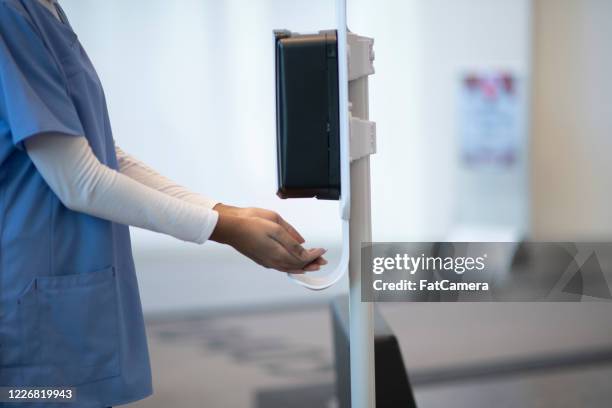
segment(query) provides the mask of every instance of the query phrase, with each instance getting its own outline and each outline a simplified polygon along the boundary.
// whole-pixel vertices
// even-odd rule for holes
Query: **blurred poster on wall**
[[[520,146],[521,119],[519,115],[523,112],[520,108],[521,99],[518,94],[519,84],[516,76],[508,72],[484,71],[486,72],[470,72],[462,75],[459,99],[459,134],[461,162],[468,167],[513,167],[517,162]]]

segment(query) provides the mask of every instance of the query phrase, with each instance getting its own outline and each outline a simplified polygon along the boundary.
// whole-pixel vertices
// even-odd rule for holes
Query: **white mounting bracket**
[[[350,123],[350,158],[351,162],[376,153],[376,123],[374,122],[357,118],[351,116]]]
[[[348,33],[348,66],[349,82],[374,74],[376,72],[374,68],[374,39],[351,33]],[[376,153],[376,123],[363,119],[358,118],[351,115],[349,127],[350,129],[350,152],[351,162]],[[352,104],[349,102],[349,110],[352,110]]]
[[[374,44],[374,39],[357,35],[349,32],[348,35],[348,52],[349,82],[365,76],[373,75],[375,73],[375,69],[373,63],[375,59]]]
[[[373,64],[375,59],[374,44],[374,39],[357,35],[349,32],[347,37],[348,39],[348,60],[349,82],[357,80],[361,78],[369,76],[375,73],[375,69]],[[376,125],[374,122],[356,117],[350,115],[350,160],[351,162],[376,153]],[[349,108],[352,112],[352,104],[349,103]]]

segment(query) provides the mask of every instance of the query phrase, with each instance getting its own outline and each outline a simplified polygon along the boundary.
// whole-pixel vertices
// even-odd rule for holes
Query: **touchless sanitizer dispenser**
[[[339,200],[340,196],[340,149],[338,75],[338,48],[336,31],[324,31],[317,34],[307,35],[294,34],[289,31],[275,31],[276,47],[277,140],[278,168],[278,196],[282,198],[302,198],[315,197],[319,199]]]
[[[313,198],[340,201],[340,215],[343,225],[343,242],[341,259],[335,271],[326,276],[289,275],[298,283],[312,290],[323,290],[339,281],[348,268],[350,251],[349,232],[351,205],[351,163],[369,161],[369,157],[376,149],[375,124],[367,119],[367,77],[373,73],[373,40],[340,29],[323,31],[313,34],[299,34],[286,30],[274,31],[275,43],[277,137],[277,174],[278,184],[277,195],[281,198]],[[357,182],[368,185],[366,224],[369,232],[369,167]],[[353,89],[354,99],[349,103],[349,89]]]

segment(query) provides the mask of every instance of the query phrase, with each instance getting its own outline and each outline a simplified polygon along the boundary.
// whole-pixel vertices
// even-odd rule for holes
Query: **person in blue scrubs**
[[[77,402],[72,406],[97,408],[138,400],[152,393],[149,359],[128,227],[69,210],[53,194],[35,168],[24,149],[25,138],[50,132],[85,136],[101,162],[112,168],[117,166],[112,136],[103,94],[91,64],[70,27],[61,25],[36,1],[3,1],[0,5],[0,164],[0,267],[0,320],[0,386],[77,386]],[[56,405],[40,403],[44,408]]]
[[[38,403],[18,404],[29,407],[60,407],[99,408],[128,403],[152,394],[151,377],[145,330],[133,260],[128,226],[67,208],[49,186],[32,161],[24,145],[29,139],[53,133],[84,137],[101,164],[115,170],[119,168],[103,89],[94,68],[61,10],[62,21],[58,21],[38,0],[0,0],[0,387],[77,387],[77,402],[70,404]],[[324,263],[320,251],[303,263],[304,271],[315,270]],[[253,242],[231,245],[252,259]],[[219,226],[215,230],[220,241],[232,242]],[[248,237],[245,232],[234,236]]]

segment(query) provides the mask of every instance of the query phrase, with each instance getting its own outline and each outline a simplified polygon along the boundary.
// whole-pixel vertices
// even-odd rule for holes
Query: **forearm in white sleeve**
[[[191,191],[162,175],[144,163],[125,152],[118,146],[116,146],[116,153],[120,172],[125,175],[149,187],[168,195],[199,206],[212,209],[218,202]]]
[[[218,213],[214,210],[190,203],[155,190],[100,163],[93,153],[89,144],[85,138],[58,134],[44,134],[26,140],[26,149],[32,161],[44,179],[65,206],[71,209],[121,224],[130,225],[169,235],[185,241],[203,243],[211,236],[218,219]]]

